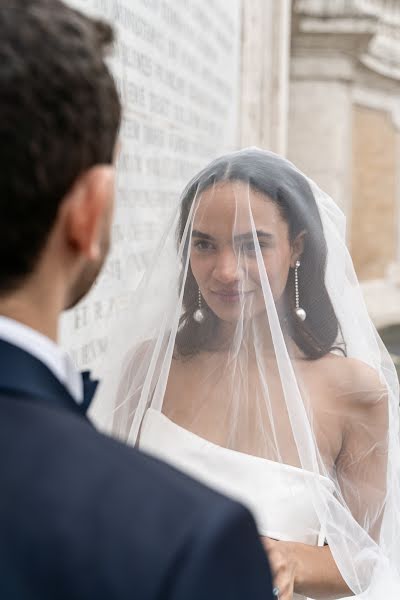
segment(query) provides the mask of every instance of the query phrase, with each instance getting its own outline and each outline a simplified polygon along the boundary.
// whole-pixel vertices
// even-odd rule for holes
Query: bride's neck
[[[274,347],[273,341],[270,329],[264,319],[256,317],[250,321],[244,322],[239,326],[237,323],[231,323],[220,321],[217,326],[216,333],[217,345],[222,349],[244,346],[249,347],[255,344],[260,345],[263,349],[272,351]]]
[[[237,352],[243,348],[248,353],[259,351],[265,356],[276,357],[278,339],[274,337],[271,331],[268,319],[264,314],[255,317],[251,320],[242,324],[239,328],[237,323],[219,322],[216,329],[216,346],[222,351],[233,351]],[[299,354],[299,350],[282,322],[280,326],[285,346],[290,356],[294,358]]]

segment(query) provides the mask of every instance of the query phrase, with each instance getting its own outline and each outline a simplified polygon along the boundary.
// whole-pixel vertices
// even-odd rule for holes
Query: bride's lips
[[[211,290],[211,294],[219,300],[227,304],[231,303],[235,303],[253,293],[253,291],[226,290],[217,291]]]

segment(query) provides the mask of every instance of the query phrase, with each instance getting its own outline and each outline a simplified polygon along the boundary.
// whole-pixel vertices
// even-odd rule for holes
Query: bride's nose
[[[217,256],[213,271],[213,277],[221,283],[226,285],[238,282],[241,278],[240,267],[238,257],[232,248],[228,247],[220,251]]]

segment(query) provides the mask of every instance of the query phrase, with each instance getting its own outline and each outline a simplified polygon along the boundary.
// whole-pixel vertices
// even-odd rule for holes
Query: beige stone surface
[[[353,135],[352,204],[350,242],[351,252],[358,276],[362,280],[382,278],[391,262],[395,260],[397,241],[396,172],[396,132],[390,115],[385,111],[354,105],[353,110]]]
[[[242,38],[240,119],[238,124],[240,132],[240,147],[253,146],[253,145],[285,155],[287,139],[288,95],[290,51],[290,30],[291,0],[242,0]]]
[[[347,82],[333,79],[316,79],[310,74],[308,78],[302,76],[298,78],[294,74],[290,86],[290,101],[288,139],[288,158],[318,184],[322,190],[329,194],[347,215],[351,196],[351,119],[351,103],[350,88]],[[297,65],[305,60],[301,58],[291,61]]]

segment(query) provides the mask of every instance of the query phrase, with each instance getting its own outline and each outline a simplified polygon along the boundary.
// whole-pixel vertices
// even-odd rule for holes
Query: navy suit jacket
[[[6,600],[22,599],[55,600],[93,599],[180,600],[268,600],[272,597],[270,571],[253,520],[245,508],[206,488],[165,464],[99,433],[93,426],[65,388],[39,360],[15,346],[0,340],[0,598]]]

